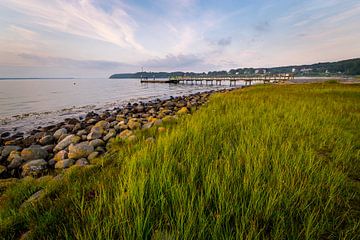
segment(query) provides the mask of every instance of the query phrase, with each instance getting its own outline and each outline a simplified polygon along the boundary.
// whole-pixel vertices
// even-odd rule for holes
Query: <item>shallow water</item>
[[[0,80],[0,133],[6,131],[13,131],[26,132],[35,128],[52,124],[57,123],[68,117],[78,117],[85,114],[90,111],[100,111],[121,106],[129,102],[150,100],[156,98],[165,98],[171,96],[187,95],[193,93],[230,87],[229,85],[217,86],[173,84],[141,84],[139,80],[135,79],[22,79],[20,80]]]

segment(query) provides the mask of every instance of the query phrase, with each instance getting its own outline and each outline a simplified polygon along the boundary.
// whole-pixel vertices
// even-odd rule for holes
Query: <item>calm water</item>
[[[37,80],[28,79],[24,80],[0,80],[0,133],[4,131],[21,131],[25,132],[37,127],[57,123],[68,117],[78,117],[85,114],[90,111],[100,111],[124,105],[128,102],[132,102],[142,100],[144,101],[156,98],[165,98],[171,96],[176,96],[189,94],[214,89],[230,87],[226,86],[186,85],[180,84],[176,85],[164,84],[141,84],[137,79],[41,79]]]

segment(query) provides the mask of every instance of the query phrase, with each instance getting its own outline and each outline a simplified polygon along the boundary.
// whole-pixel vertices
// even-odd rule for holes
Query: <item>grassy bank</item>
[[[139,133],[139,140],[131,143],[119,141],[114,142],[110,151],[105,157],[97,160],[97,165],[86,167],[73,167],[61,178],[46,177],[39,179],[26,178],[8,187],[0,198],[0,236],[7,239],[16,238],[26,233],[29,239],[61,238],[78,239],[179,239],[308,239],[333,238],[356,239],[360,234],[360,85],[322,84],[306,84],[308,85],[258,86],[212,96],[209,103],[191,116],[182,117],[177,124],[171,123],[165,126],[167,131],[160,134],[155,128]],[[155,136],[156,142],[145,141],[149,136]],[[40,193],[25,203],[28,198],[41,189]]]

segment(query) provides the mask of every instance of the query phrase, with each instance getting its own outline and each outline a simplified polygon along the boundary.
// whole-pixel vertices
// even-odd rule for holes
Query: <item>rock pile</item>
[[[158,100],[147,102],[130,103],[123,107],[105,111],[100,114],[92,112],[88,113],[85,118],[81,120],[72,118],[53,126],[42,127],[31,132],[30,136],[24,137],[24,134],[18,133],[12,136],[8,133],[2,133],[0,139],[0,178],[7,178],[14,177],[18,178],[28,176],[40,176],[46,174],[52,169],[62,169],[67,168],[75,164],[81,166],[89,164],[89,161],[97,157],[106,152],[106,145],[112,139],[117,138],[130,140],[135,139],[134,131],[140,129],[147,129],[154,126],[158,126],[165,122],[171,121],[179,115],[186,114],[193,111],[206,102],[209,96],[212,92],[201,93],[164,100],[156,99]]]

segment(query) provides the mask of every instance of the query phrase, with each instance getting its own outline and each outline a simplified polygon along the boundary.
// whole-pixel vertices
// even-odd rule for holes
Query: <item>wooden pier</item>
[[[140,79],[141,83],[165,83],[180,84],[201,85],[205,84],[206,85],[221,85],[226,82],[226,83],[230,83],[230,86],[236,86],[237,82],[245,82],[245,85],[252,85],[252,83],[273,83],[284,82],[295,79],[293,74],[265,74],[263,75],[256,75],[248,76],[244,75],[222,76],[182,76],[172,77],[167,80],[145,79]]]

